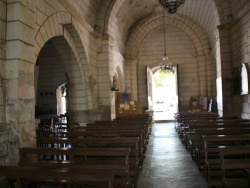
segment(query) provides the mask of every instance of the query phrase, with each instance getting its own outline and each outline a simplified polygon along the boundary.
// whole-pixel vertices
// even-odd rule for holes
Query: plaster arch
[[[87,86],[88,79],[91,74],[90,66],[88,56],[86,55],[86,51],[84,47],[85,43],[80,36],[80,29],[83,29],[78,27],[77,23],[73,17],[69,13],[65,12],[57,12],[46,19],[44,23],[40,27],[35,35],[35,57],[38,57],[40,51],[47,41],[53,38],[58,36],[63,37],[65,44],[69,46],[77,63],[78,68],[73,70],[68,66],[65,67],[67,71],[65,71],[71,73],[69,79],[71,87],[75,85],[81,86],[79,88],[75,88],[70,92],[72,96],[78,96],[71,98],[73,104],[71,110],[76,111],[85,111],[89,109],[89,107],[93,108],[94,106],[93,104],[95,100],[88,100],[88,94],[90,98],[95,96],[90,93],[94,90],[90,92]],[[81,106],[77,105],[77,98],[81,98],[82,102]],[[75,79],[74,75],[81,75],[80,78]],[[59,48],[58,50],[61,55],[63,55],[63,51]],[[55,43],[59,42],[54,40],[54,44]],[[81,92],[78,91],[81,90]]]

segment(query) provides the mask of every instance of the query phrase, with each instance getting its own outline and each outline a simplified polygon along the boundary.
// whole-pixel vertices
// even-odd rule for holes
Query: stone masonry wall
[[[250,31],[249,27],[250,23],[250,15],[249,10],[240,21],[235,23],[231,31],[231,37],[232,45],[231,43],[232,49],[232,67],[234,67],[241,66],[242,63],[246,63],[250,66]],[[233,98],[234,113],[243,118],[248,119],[250,118],[250,95],[248,94],[246,95],[234,95]],[[235,7],[235,12],[237,9],[237,7]],[[250,75],[248,71],[249,77]]]
[[[215,98],[214,92],[215,82],[215,72],[212,74],[214,63],[210,54],[211,47],[209,43],[208,38],[204,30],[190,20],[185,20],[168,17],[165,20],[166,28],[166,32],[167,54],[172,62],[179,65],[179,91],[180,111],[187,111],[188,109],[190,97],[195,96],[207,96],[210,98]],[[142,21],[130,36],[128,40],[125,57],[128,63],[137,63],[134,67],[130,65],[131,70],[136,67],[137,76],[136,78],[138,82],[135,88],[132,84],[131,91],[132,95],[137,92],[140,99],[138,108],[142,109],[147,106],[146,80],[145,67],[147,65],[152,65],[151,68],[159,66],[161,62],[164,51],[162,19],[162,14],[157,14],[150,17],[148,20]],[[130,71],[132,78],[134,71]],[[193,25],[194,29],[188,25]]]
[[[199,77],[198,68],[198,60],[196,56],[195,57],[196,52],[194,44],[184,32],[171,26],[167,26],[166,39],[166,48],[169,59],[173,64],[178,64],[179,72],[179,86],[180,108],[185,111],[189,109],[188,108],[190,96],[196,96],[200,94],[199,82],[198,75]],[[143,68],[147,65],[152,67],[152,65],[159,66],[162,61],[162,57],[164,52],[163,31],[163,27],[155,29],[147,38],[146,37],[143,41],[140,48],[138,58],[140,62],[139,65],[139,84],[138,90],[140,98],[144,104],[147,104],[146,87],[146,80],[145,72]]]
[[[95,67],[96,62],[95,35],[92,28],[84,21],[75,19],[68,13],[63,5],[59,1],[41,0],[14,0],[7,3],[7,22],[6,61],[2,62],[1,56],[1,71],[3,70],[2,78],[5,80],[4,87],[6,90],[6,121],[11,124],[10,141],[12,144],[10,148],[10,154],[7,163],[12,164],[17,164],[18,160],[18,151],[20,147],[27,146],[35,146],[35,92],[34,74],[36,61],[41,49],[48,40],[57,36],[63,36],[67,41],[75,57],[74,63],[79,66],[76,71],[68,76],[72,83],[71,87],[80,89],[85,92],[81,93],[79,89],[73,89],[72,97],[72,112],[78,115],[74,118],[80,121],[90,118],[82,113],[91,114],[95,113],[97,105],[96,100],[97,93],[90,92],[91,87],[95,92],[96,86],[86,87],[90,79],[96,80],[96,72]],[[64,24],[70,24],[74,26],[76,32],[64,27]],[[1,0],[1,11],[6,2]],[[3,25],[2,10],[1,12],[0,24]],[[1,31],[1,38],[4,38],[4,32]],[[89,7],[85,10],[91,10],[91,7]],[[93,6],[91,2],[88,6]],[[73,10],[68,7],[71,12]],[[80,85],[80,87],[75,86]]]

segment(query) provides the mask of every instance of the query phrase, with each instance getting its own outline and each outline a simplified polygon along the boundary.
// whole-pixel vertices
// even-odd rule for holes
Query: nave
[[[203,178],[191,158],[190,155],[181,142],[175,130],[175,122],[165,122],[163,123],[155,123],[151,135],[146,154],[146,158],[144,161],[142,170],[139,177],[138,184],[138,188],[203,188],[207,187],[205,183]]]

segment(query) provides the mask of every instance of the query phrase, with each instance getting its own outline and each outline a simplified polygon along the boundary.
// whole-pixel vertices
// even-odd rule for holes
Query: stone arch
[[[219,25],[222,24],[224,24],[231,21],[230,19],[233,17],[231,17],[232,15],[232,11],[231,13],[232,7],[231,9],[229,0],[213,0],[217,8],[218,13],[219,17],[218,19]]]
[[[247,44],[246,48],[247,50],[248,48],[246,56],[244,60],[245,63],[250,63],[250,19],[248,21],[248,25],[247,28],[248,26],[247,38],[247,42],[246,46]],[[250,13],[248,13],[249,15],[250,15]],[[250,16],[248,17],[250,18]]]
[[[110,18],[116,15],[123,4],[124,2],[124,0],[115,1],[115,0],[105,0],[102,2],[101,9],[96,18],[95,30],[100,33],[107,34],[109,34],[109,30],[111,25]],[[218,10],[216,10],[219,16],[217,19],[219,19],[215,22],[221,23],[225,23],[230,20],[231,8],[229,2],[229,0],[210,0],[208,1],[213,1],[217,9]]]
[[[100,33],[105,34],[109,34],[109,29],[111,29],[109,23],[110,25],[110,19],[111,17],[116,15],[116,14],[119,10],[119,9],[122,5],[125,0],[118,0],[120,1],[112,0],[105,0],[102,2],[101,9],[98,15],[97,14],[96,24],[96,28],[95,30]]]
[[[45,21],[38,30],[35,36],[35,57],[38,57],[40,51],[47,41],[55,37],[61,36],[64,40],[53,40],[54,44],[60,43],[64,43],[66,48],[72,53],[75,59],[74,62],[75,64],[71,66],[78,66],[73,70],[70,65],[65,67],[68,73],[68,77],[71,87],[72,91],[70,92],[72,97],[71,102],[72,107],[71,110],[76,111],[85,111],[89,109],[89,107],[93,107],[94,99],[90,91],[88,92],[87,82],[89,81],[88,79],[91,74],[89,60],[86,54],[84,47],[85,43],[80,36],[80,29],[77,24],[76,20],[67,12],[57,12],[46,19]],[[64,58],[68,55],[60,47],[56,49]],[[93,100],[88,100],[88,95],[93,98]],[[81,105],[79,105],[79,98],[81,98]],[[79,86],[76,88],[72,89],[72,86]],[[68,61],[67,63],[73,63]],[[75,77],[76,74],[79,77]]]
[[[209,91],[208,85],[210,86],[209,80],[207,78],[209,74],[208,70],[211,70],[211,64],[209,64],[211,53],[210,51],[211,47],[207,33],[196,23],[194,21],[183,16],[176,15],[171,17],[167,16],[165,20],[165,24],[174,29],[178,30],[184,34],[187,38],[193,45],[192,57],[194,57],[193,65],[196,69],[195,72],[197,77],[202,77],[207,79],[204,81],[198,80],[194,84],[195,88],[192,92],[197,93],[200,95],[206,95]],[[125,56],[126,61],[132,61],[139,58],[140,54],[144,39],[147,38],[150,33],[155,31],[163,26],[163,13],[156,13],[149,16],[144,20],[141,21],[134,29],[128,39],[126,47]],[[141,98],[141,104],[146,103],[146,93],[143,92],[144,89],[139,82],[142,83],[145,76],[143,72],[142,73],[143,61],[138,60],[137,64],[137,68],[142,74],[137,77],[138,81],[137,88],[132,89],[135,91],[137,90],[141,93],[137,94],[144,97]],[[188,97],[187,95],[183,96],[183,101],[186,101]],[[171,59],[171,52],[169,56]],[[154,63],[153,61],[150,63]],[[154,66],[160,66],[159,65]]]
[[[208,52],[210,48],[209,41],[205,33],[202,28],[201,28],[195,23],[191,20],[183,17],[181,16],[175,17],[167,16],[167,19],[165,19],[165,24],[173,26],[185,32],[194,43],[194,44],[196,48],[197,56],[203,55],[207,52]],[[158,13],[148,17],[147,19],[142,20],[142,22],[138,24],[138,25],[133,31],[129,37],[126,47],[125,56],[128,59],[135,59],[137,55],[139,47],[143,39],[154,29],[159,26],[163,25],[162,20],[162,18],[163,14]]]
[[[165,20],[165,24],[176,28],[185,33],[193,43],[195,48],[196,53],[195,55],[199,61],[197,61],[197,66],[199,70],[198,73],[202,73],[206,78],[208,74],[207,70],[210,70],[210,67],[206,70],[203,66],[211,66],[211,64],[208,64],[210,55],[210,51],[211,47],[210,44],[209,39],[205,31],[198,25],[194,21],[183,16],[175,15],[177,16],[171,16],[167,15]],[[157,13],[149,16],[145,19],[140,22],[137,27],[135,27],[128,39],[126,47],[125,56],[126,59],[137,59],[138,54],[140,46],[145,37],[152,31],[158,27],[164,25],[162,20],[163,14],[161,13]],[[204,83],[202,87],[204,89]],[[207,91],[202,91],[205,92]]]
[[[119,90],[122,92],[124,92],[124,76],[122,72],[120,67],[118,65],[116,68],[116,74],[118,78],[119,84]]]

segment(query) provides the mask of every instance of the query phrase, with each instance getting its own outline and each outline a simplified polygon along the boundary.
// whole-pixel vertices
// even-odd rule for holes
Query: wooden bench
[[[204,135],[235,135],[246,134],[250,134],[250,127],[245,128],[235,127],[227,127],[225,128],[212,128],[194,129],[193,132],[191,132],[190,131],[188,141],[189,139],[189,144],[191,156],[197,161],[199,161],[200,156],[201,158],[202,150],[204,145],[203,140],[201,136]]]
[[[97,182],[103,186],[98,187],[104,187],[113,188],[114,176],[115,170],[106,170],[96,169],[98,170],[90,169],[82,169],[60,168],[41,168],[37,167],[17,166],[0,166],[0,176],[4,176],[7,178],[15,178],[17,181],[17,188],[27,188],[29,183],[36,182],[43,182],[60,184],[66,181],[71,185],[85,186],[89,184],[85,182],[95,183]]]
[[[89,130],[85,131],[75,131],[61,132],[57,132],[57,138],[95,138],[102,138],[107,137],[105,138],[123,137],[139,137],[141,141],[143,148],[143,154],[145,154],[147,149],[147,142],[145,138],[142,130],[100,130]]]
[[[218,127],[216,128],[225,127],[250,127],[250,125],[249,121],[242,120],[238,119],[229,119],[231,120],[215,121],[208,121],[206,120],[189,122],[183,123],[182,126],[179,127],[178,132],[180,139],[182,139],[183,143],[186,144],[186,136],[187,132],[190,132],[194,130],[194,129],[205,128],[205,127],[209,128]]]
[[[132,175],[135,180],[133,181],[137,182],[138,177],[139,173],[139,169],[141,169],[144,158],[142,151],[142,146],[138,137],[123,137],[119,138],[53,138],[49,139],[47,138],[41,139],[37,139],[37,147],[47,147],[48,145],[52,148],[63,148],[67,147],[74,148],[129,148],[130,150],[130,156],[129,160],[130,168],[130,176],[132,173]]]
[[[193,132],[190,133],[190,141],[189,141],[191,146],[189,147],[193,148],[192,151],[195,150],[196,154],[195,155],[197,154],[197,151],[201,157],[202,151],[202,150],[204,147],[204,141],[202,138],[203,135],[235,135],[246,134],[250,134],[250,127],[245,128],[243,127],[226,127],[224,128],[206,128],[200,129],[202,128],[196,129],[194,129]]]
[[[76,130],[87,129],[96,128],[100,128],[105,127],[106,129],[123,130],[132,130],[139,129],[143,130],[145,135],[144,137],[148,139],[149,135],[151,134],[152,126],[152,122],[149,122],[144,120],[132,119],[133,120],[127,119],[129,120],[125,120],[107,121],[96,121],[93,123],[88,123],[87,126],[83,127],[80,127]]]
[[[19,166],[25,166],[46,168],[50,169],[57,168],[82,169],[86,169],[91,170],[91,169],[98,170],[96,169],[105,170],[115,170],[114,178],[114,185],[121,185],[124,187],[128,187],[130,182],[129,181],[129,168],[130,170],[129,161],[130,149],[120,148],[58,148],[30,148],[26,147],[20,149],[20,159]],[[60,158],[55,157],[59,155],[67,155],[67,160]],[[44,158],[45,155],[48,158]]]
[[[103,138],[126,137],[139,137],[141,141],[143,148],[143,154],[145,154],[147,147],[147,138],[145,138],[145,136],[144,131],[139,129],[131,130],[127,129],[123,130],[115,129],[116,130],[110,129],[112,130],[102,129],[92,129],[90,130],[76,131],[72,131],[52,132],[54,131],[48,132],[49,131],[41,132],[39,133],[39,137],[37,138],[46,138],[50,136],[46,136],[48,135],[53,135],[50,137],[54,138],[99,138]]]
[[[219,168],[220,162],[220,150],[228,147],[232,147],[233,149],[233,146],[238,147],[244,145],[249,142],[250,138],[250,134],[241,134],[237,135],[204,135],[202,136],[204,143],[204,153],[205,157],[204,161],[205,163],[204,170],[204,174],[207,180],[209,188],[211,185],[211,177],[213,176],[212,171],[218,171],[220,167]],[[232,144],[237,143],[234,145]]]
[[[250,168],[250,146],[245,147],[229,148],[231,147],[227,148],[220,151],[221,167],[221,177],[222,187],[233,188],[231,187],[237,188],[241,187],[242,188],[249,188],[250,186],[249,172]],[[231,173],[230,175],[228,174]]]
[[[228,123],[215,123],[217,124],[212,123],[194,124],[189,124],[184,127],[183,127],[182,131],[181,136],[182,141],[186,148],[186,149],[190,149],[190,140],[192,135],[196,135],[194,134],[194,130],[201,129],[205,129],[226,128],[228,129],[233,128],[250,128],[250,124],[248,123],[232,123],[226,122]]]
[[[103,130],[109,130],[116,131],[122,130],[127,131],[125,130],[131,131],[135,130],[138,131],[142,131],[145,142],[147,144],[148,142],[151,131],[150,131],[148,126],[141,124],[133,124],[135,125],[130,124],[129,126],[126,124],[116,124],[118,125],[102,124],[95,123],[93,124],[86,124],[88,125],[84,127],[80,127],[75,131],[84,131]]]

